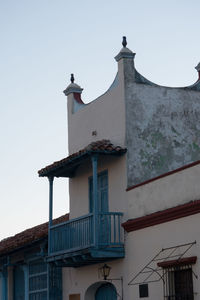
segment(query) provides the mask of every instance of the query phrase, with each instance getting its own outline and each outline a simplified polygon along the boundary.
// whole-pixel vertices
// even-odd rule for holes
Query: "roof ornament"
[[[195,68],[197,71],[200,71],[200,62]]]
[[[126,36],[123,36],[123,39],[122,44],[124,48],[125,46],[126,48],[127,44]]]
[[[134,59],[135,55],[135,53],[134,53],[129,49],[125,46],[127,46],[127,43],[126,36],[123,36],[122,41],[123,48],[120,51],[116,57],[115,55],[115,59],[117,62],[123,58],[124,59],[128,59],[126,58],[130,59],[128,58]]]
[[[77,93],[81,94],[83,90],[78,84],[74,83],[75,80],[74,75],[75,74],[71,74],[70,80],[71,82],[63,92],[66,96],[67,96],[72,93]],[[82,104],[82,99],[81,102]]]
[[[71,78],[70,79],[71,83],[74,83],[74,74],[71,74]]]
[[[197,70],[199,78],[197,79],[200,80],[200,63],[194,68]]]

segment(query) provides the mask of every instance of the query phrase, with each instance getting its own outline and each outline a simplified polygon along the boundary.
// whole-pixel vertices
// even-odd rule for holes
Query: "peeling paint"
[[[155,85],[145,84],[145,81],[138,83],[130,73],[132,71],[130,67],[125,70],[125,73],[129,73],[125,77],[126,124],[126,139],[128,151],[127,169],[128,182],[128,186],[134,185],[162,174],[171,171],[184,165],[200,159],[200,92],[190,90],[181,88],[172,88],[162,87]]]

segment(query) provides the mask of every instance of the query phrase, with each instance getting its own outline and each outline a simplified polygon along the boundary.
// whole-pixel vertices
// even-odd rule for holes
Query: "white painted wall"
[[[123,300],[139,300],[139,286],[129,285],[128,284],[137,273],[163,248],[179,245],[196,241],[197,242],[186,255],[187,257],[192,256],[198,256],[197,262],[194,266],[193,269],[196,275],[198,275],[198,279],[193,277],[193,281],[195,296],[195,300],[200,300],[200,267],[199,263],[200,255],[200,236],[199,232],[200,214],[191,216],[166,223],[150,227],[126,234],[126,257],[123,259],[107,262],[107,263],[111,268],[110,278],[118,279],[123,276],[123,290],[124,296]],[[87,290],[87,288],[96,283],[101,283],[102,279],[97,270],[104,264],[97,264],[93,265],[74,269],[72,268],[63,268],[63,285],[64,289],[63,294],[63,300],[68,300],[68,294],[79,293],[81,294],[81,300],[91,300],[84,297]],[[157,283],[149,283],[149,300],[158,300],[163,299],[163,286],[161,281]],[[119,295],[122,295],[121,281],[115,279],[113,283],[116,288]],[[99,287],[96,284],[96,289]]]
[[[200,199],[200,186],[199,182],[200,176],[200,164],[192,167],[162,178],[160,179],[131,190],[127,192],[128,210],[128,218],[135,218],[150,214],[151,213],[180,205],[191,201]]]
[[[119,80],[120,76],[117,76],[115,82],[107,92],[95,100],[88,104],[81,107],[81,109],[73,113],[73,109],[75,100],[72,93],[69,95],[67,100],[68,102],[68,139],[69,155],[83,148],[92,142],[98,140],[106,139],[110,139],[114,144],[123,146],[125,143],[125,110],[124,93],[123,84],[122,80]],[[92,131],[97,131],[97,135],[92,137]]]
[[[193,277],[194,291],[197,295],[196,294],[194,300],[200,299],[200,267],[199,263],[200,255],[200,234],[199,226],[200,218],[200,214],[191,216],[173,221],[150,227],[140,230],[132,232],[127,235],[126,246],[126,253],[129,262],[127,270],[129,274],[129,281],[158,253],[161,249],[174,246],[192,242],[196,241],[197,242],[185,256],[197,256],[197,262],[194,266],[193,270],[198,276],[198,280]],[[150,295],[148,299],[162,299],[162,284],[161,281],[155,289],[154,284],[149,284]],[[126,299],[139,299],[138,294],[138,286],[129,286],[129,297]]]

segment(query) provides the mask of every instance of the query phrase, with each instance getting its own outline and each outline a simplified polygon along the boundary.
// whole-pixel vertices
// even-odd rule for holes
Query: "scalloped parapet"
[[[140,84],[144,84],[157,87],[168,87],[166,86],[162,86],[150,81],[150,80],[147,79],[143,76],[136,70],[135,71],[135,82]],[[200,91],[200,77],[195,83],[189,86],[183,87],[176,87],[179,89],[187,89],[191,90]],[[175,87],[169,87],[167,88],[172,88],[172,89]],[[199,63],[199,67],[200,69],[200,65]],[[200,70],[199,71],[200,73]]]

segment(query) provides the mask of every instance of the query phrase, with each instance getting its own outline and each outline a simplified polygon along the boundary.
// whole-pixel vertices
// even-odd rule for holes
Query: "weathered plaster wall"
[[[200,114],[200,92],[187,89],[162,87],[154,85],[143,84],[134,82],[134,76],[133,71],[130,67],[126,69],[125,83],[126,89],[126,139],[128,151],[128,187],[139,183],[200,159],[200,124],[199,120]]]

